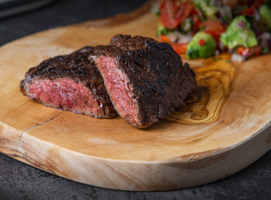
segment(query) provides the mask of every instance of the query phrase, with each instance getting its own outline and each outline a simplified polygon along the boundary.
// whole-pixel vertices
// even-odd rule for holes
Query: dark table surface
[[[248,199],[257,200],[271,200],[271,150],[261,158],[243,170],[227,178],[208,184],[192,188],[174,191],[156,192],[137,192],[117,191],[90,186],[72,181],[44,172],[8,157],[0,153],[0,200],[10,199],[14,200],[19,199],[97,199],[101,200],[114,199],[118,200],[127,199],[135,200],[138,199],[153,199],[157,200],[164,199],[171,200],[176,199],[194,199],[201,200],[206,199],[210,200],[215,199],[223,200],[225,199],[244,200]],[[146,1],[142,0],[133,1],[119,0],[59,0],[43,8],[37,10],[0,20],[0,45],[2,45],[16,39],[36,32],[51,28],[98,18],[110,17],[118,13],[131,11],[141,6]]]

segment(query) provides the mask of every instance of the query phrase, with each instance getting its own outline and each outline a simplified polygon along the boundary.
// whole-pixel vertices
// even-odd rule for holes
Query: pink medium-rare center
[[[35,79],[29,87],[28,92],[30,98],[39,100],[39,101],[48,106],[58,108],[88,115],[98,115],[101,110],[98,101],[93,98],[91,91],[82,84],[80,82],[78,83],[68,78],[61,78],[53,81],[49,79]]]
[[[36,100],[48,106],[83,114],[98,118],[114,118],[118,114],[133,126],[137,128],[147,128],[170,115],[176,108],[184,104],[184,100],[188,95],[197,90],[197,84],[195,78],[195,74],[188,64],[183,64],[181,58],[172,48],[168,43],[160,43],[153,39],[140,36],[134,36],[118,34],[112,38],[109,45],[99,45],[95,47],[85,47],[68,55],[58,56],[45,60],[37,66],[29,69],[25,75],[25,79],[20,82],[20,90],[24,95]]]
[[[30,68],[26,74],[24,79],[20,82],[20,90],[24,95],[36,100],[42,104],[60,109],[90,116],[96,118],[105,118],[103,119],[115,118],[117,115],[109,96],[106,91],[103,79],[97,68],[96,68],[94,60],[87,58],[93,53],[93,47],[87,46],[67,55],[57,56],[43,61],[38,66]]]
[[[96,64],[104,79],[105,84],[110,97],[119,115],[122,117],[128,118],[128,121],[132,124],[136,122],[137,116],[137,108],[135,105],[134,101],[135,101],[130,91],[129,82],[127,78],[123,72],[117,67],[117,65],[113,59],[109,57],[103,56],[101,56],[96,58]]]

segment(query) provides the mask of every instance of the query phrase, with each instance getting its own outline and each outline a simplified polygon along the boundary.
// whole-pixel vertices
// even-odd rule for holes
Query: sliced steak
[[[183,65],[180,57],[172,48],[168,43],[161,43],[149,38],[138,36],[116,35],[112,39],[109,46],[99,46],[95,47],[93,52],[89,58],[95,60],[96,66],[102,75],[105,83],[106,88],[113,103],[115,108],[120,116],[127,120],[129,123],[138,128],[146,128],[171,114],[179,106],[184,105],[183,100],[198,87],[195,80],[195,75],[187,63]]]
[[[114,109],[109,97],[106,91],[102,77],[96,67],[94,61],[88,59],[89,55],[93,52],[93,47],[85,47],[69,55],[59,56],[44,61],[36,67],[30,69],[25,75],[25,79],[20,82],[20,89],[22,93],[32,99],[34,99],[47,106],[82,114],[97,118],[114,118],[117,114]]]

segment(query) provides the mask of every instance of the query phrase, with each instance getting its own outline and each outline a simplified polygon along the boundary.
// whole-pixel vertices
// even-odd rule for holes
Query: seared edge
[[[28,96],[27,89],[29,84],[32,84],[33,79],[48,79],[53,80],[61,78],[68,78],[74,80],[76,83],[81,84],[90,89],[94,99],[95,99],[99,102],[99,106],[102,108],[103,112],[98,116],[92,116],[90,117],[105,118],[113,118],[117,115],[114,109],[110,99],[106,91],[102,77],[97,69],[93,60],[88,59],[89,55],[93,52],[93,47],[87,46],[74,52],[69,55],[57,56],[53,58],[49,58],[41,63],[36,67],[30,68],[28,72],[25,75],[25,79],[20,82],[20,91],[26,96]]]
[[[116,35],[112,39],[109,46],[98,46],[94,48],[93,54],[90,55],[90,59],[94,59],[99,56],[108,56],[114,59],[120,70],[125,74],[129,81],[129,87],[133,95],[133,100],[137,107],[137,111],[138,123],[132,124],[134,126],[138,128],[144,128],[148,127],[171,114],[178,107],[184,104],[183,100],[191,93],[196,90],[197,86],[194,73],[187,63],[183,65],[180,57],[172,48],[168,43],[160,43],[150,38],[139,36]]]

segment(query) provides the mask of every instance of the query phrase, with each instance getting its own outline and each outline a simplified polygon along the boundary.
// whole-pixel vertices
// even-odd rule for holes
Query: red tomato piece
[[[189,43],[172,43],[171,45],[175,52],[179,54],[185,54],[187,50],[188,44]]]
[[[165,35],[161,35],[159,39],[160,42],[165,42],[169,43],[170,41],[170,39]]]
[[[206,43],[207,42],[203,39],[200,39],[198,43],[200,46],[204,46]]]
[[[190,14],[191,16],[195,15],[199,15],[198,11],[194,8],[194,10],[193,8]]]
[[[174,29],[188,17],[195,6],[192,0],[188,0],[184,2],[168,0],[164,0],[160,8],[160,21],[162,25],[169,29]]]
[[[212,35],[215,41],[219,41],[220,37],[221,34],[225,32],[225,28],[222,25],[217,18],[213,17],[212,19],[209,19],[205,21],[200,23],[200,27],[204,27],[204,28],[203,32],[208,33]]]
[[[249,8],[244,10],[240,13],[243,15],[246,15],[253,16],[255,11],[254,10],[253,8]]]
[[[194,17],[193,15],[194,27],[194,28],[197,29],[192,32],[196,32],[200,29],[201,23],[199,16],[195,15]]]
[[[243,46],[239,46],[237,49],[237,53],[240,55],[242,55],[245,49]]]
[[[175,28],[179,25],[179,21],[176,18],[175,14],[177,11],[177,3],[176,5],[175,1],[169,0],[164,0],[162,4],[161,3],[160,14],[160,21],[162,25],[169,29],[171,29]]]
[[[185,1],[187,2],[182,2],[180,6],[179,7],[178,11],[176,15],[176,19],[178,19],[179,23],[182,23],[190,14],[194,8],[195,7],[194,3],[190,0]]]

